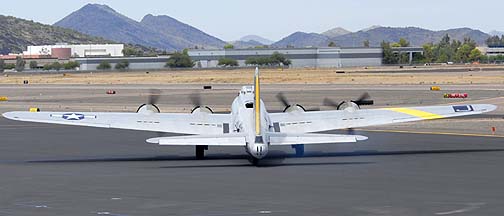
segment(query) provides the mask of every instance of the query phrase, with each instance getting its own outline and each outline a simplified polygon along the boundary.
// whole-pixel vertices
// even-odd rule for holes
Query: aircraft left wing
[[[428,106],[420,107],[388,108],[376,109],[366,109],[350,111],[344,110],[304,112],[276,113],[271,113],[270,118],[274,125],[275,132],[290,133],[307,133],[325,131],[340,129],[355,128],[416,121],[446,118],[453,117],[480,114],[492,111],[498,108],[494,105],[486,104],[473,104],[471,105]]]
[[[12,112],[3,113],[4,118],[21,121],[58,124],[67,125],[84,126],[106,128],[126,129],[135,130],[189,134],[202,134],[207,135],[229,133],[229,123],[231,120],[231,114],[220,114],[198,113],[193,114],[171,113],[148,113],[150,114],[136,113],[104,112]]]

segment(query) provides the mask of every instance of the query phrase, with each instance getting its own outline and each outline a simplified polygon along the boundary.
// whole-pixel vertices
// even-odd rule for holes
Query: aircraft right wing
[[[470,105],[429,106],[419,107],[388,108],[374,109],[365,109],[352,111],[344,110],[304,112],[276,113],[271,113],[270,118],[274,125],[275,132],[290,133],[300,134],[341,129],[365,127],[397,123],[437,119],[461,116],[480,114],[492,111],[498,108],[494,105],[486,104],[474,104]]]

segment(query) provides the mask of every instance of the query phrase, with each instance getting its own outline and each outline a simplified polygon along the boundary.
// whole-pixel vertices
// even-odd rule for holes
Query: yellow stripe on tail
[[[254,78],[254,82],[255,102],[255,125],[256,135],[260,135],[261,133],[261,121],[260,123],[261,118],[260,113],[260,87],[259,70],[256,66],[256,69]]]

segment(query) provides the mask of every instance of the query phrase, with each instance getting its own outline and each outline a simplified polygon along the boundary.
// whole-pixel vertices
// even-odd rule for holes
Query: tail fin
[[[260,95],[260,82],[259,75],[260,77],[259,69],[257,66],[255,72],[254,80],[255,104],[255,125],[256,135],[260,135],[261,131],[261,127],[260,104],[261,100]]]

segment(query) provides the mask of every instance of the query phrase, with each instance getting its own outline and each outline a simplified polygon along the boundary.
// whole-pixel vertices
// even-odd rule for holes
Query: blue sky
[[[449,1],[430,0],[412,1],[384,0],[380,1],[372,0],[312,0],[308,1],[296,0],[255,0],[251,1],[235,0],[185,0],[181,1],[159,0],[126,1],[122,0],[26,0],[22,1],[4,1],[0,10],[0,14],[9,15],[32,20],[48,24],[52,24],[72,12],[89,3],[107,4],[119,12],[138,21],[145,15],[149,13],[156,15],[168,15],[198,28],[224,40],[234,40],[249,34],[257,34],[272,40],[278,40],[296,31],[315,32],[322,32],[331,28],[339,26],[354,31],[374,25],[401,27],[408,26],[416,26],[436,30],[460,27],[478,28],[486,32],[493,30],[504,30],[504,24],[500,21],[504,5],[504,0],[491,0],[479,2],[471,1]]]

